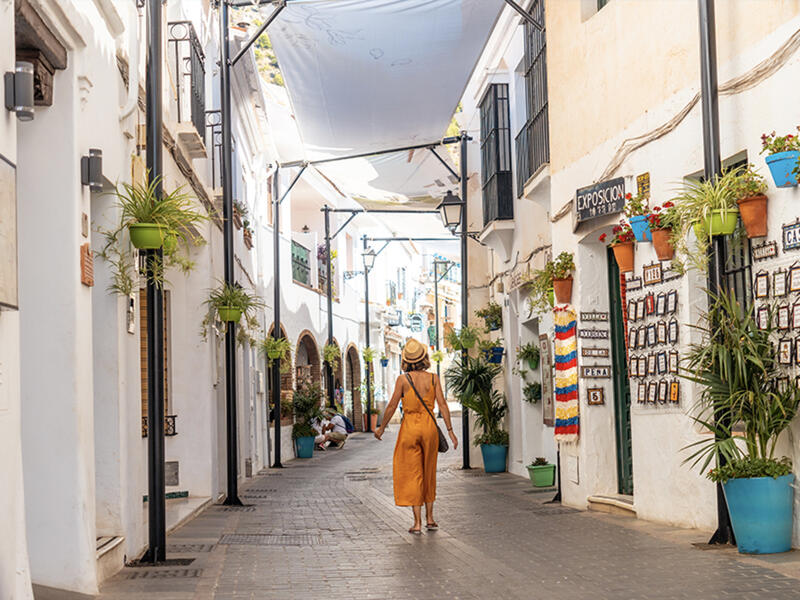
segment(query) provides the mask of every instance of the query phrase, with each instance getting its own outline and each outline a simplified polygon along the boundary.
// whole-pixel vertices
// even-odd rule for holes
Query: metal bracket
[[[276,5],[275,9],[259,28],[242,47],[230,62],[231,66],[235,65],[238,61],[260,37],[265,32],[267,28],[275,19],[286,6],[285,0],[280,0]]]
[[[512,0],[505,0],[506,3],[511,7],[525,19],[529,23],[542,33],[544,27],[537,21],[526,11],[518,4]]]

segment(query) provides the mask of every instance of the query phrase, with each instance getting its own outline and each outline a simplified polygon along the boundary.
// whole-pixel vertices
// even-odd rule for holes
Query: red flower
[[[675,204],[670,201],[666,201],[663,206],[665,209],[668,208],[672,208],[674,205]]]
[[[613,233],[619,233],[622,229],[622,227],[620,226],[614,226],[612,230]]]
[[[599,236],[599,241],[604,242],[606,241],[607,235],[608,234],[604,233]]]
[[[653,212],[656,213],[660,211],[661,209],[661,207],[657,206],[653,208]]]
[[[625,199],[630,200],[632,198],[632,194],[630,192],[625,194]]]

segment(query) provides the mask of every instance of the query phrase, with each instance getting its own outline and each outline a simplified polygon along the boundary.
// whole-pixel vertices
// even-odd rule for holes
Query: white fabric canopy
[[[311,160],[437,141],[442,138],[485,44],[504,5],[503,0],[291,0],[270,28],[269,33],[292,104],[306,155],[286,158]]]

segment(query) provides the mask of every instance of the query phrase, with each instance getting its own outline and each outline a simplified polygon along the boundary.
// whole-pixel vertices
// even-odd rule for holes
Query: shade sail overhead
[[[503,0],[291,0],[270,29],[270,36],[289,95],[306,155],[288,158],[310,160],[436,141],[443,137],[473,69],[504,5]]]

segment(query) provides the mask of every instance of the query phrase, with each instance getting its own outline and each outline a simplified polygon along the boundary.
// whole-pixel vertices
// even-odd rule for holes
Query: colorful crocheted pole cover
[[[571,442],[578,440],[579,430],[579,418],[577,344],[577,320],[576,313],[570,308],[554,308],[555,332],[554,352],[555,356],[555,417],[555,439],[559,442]]]

